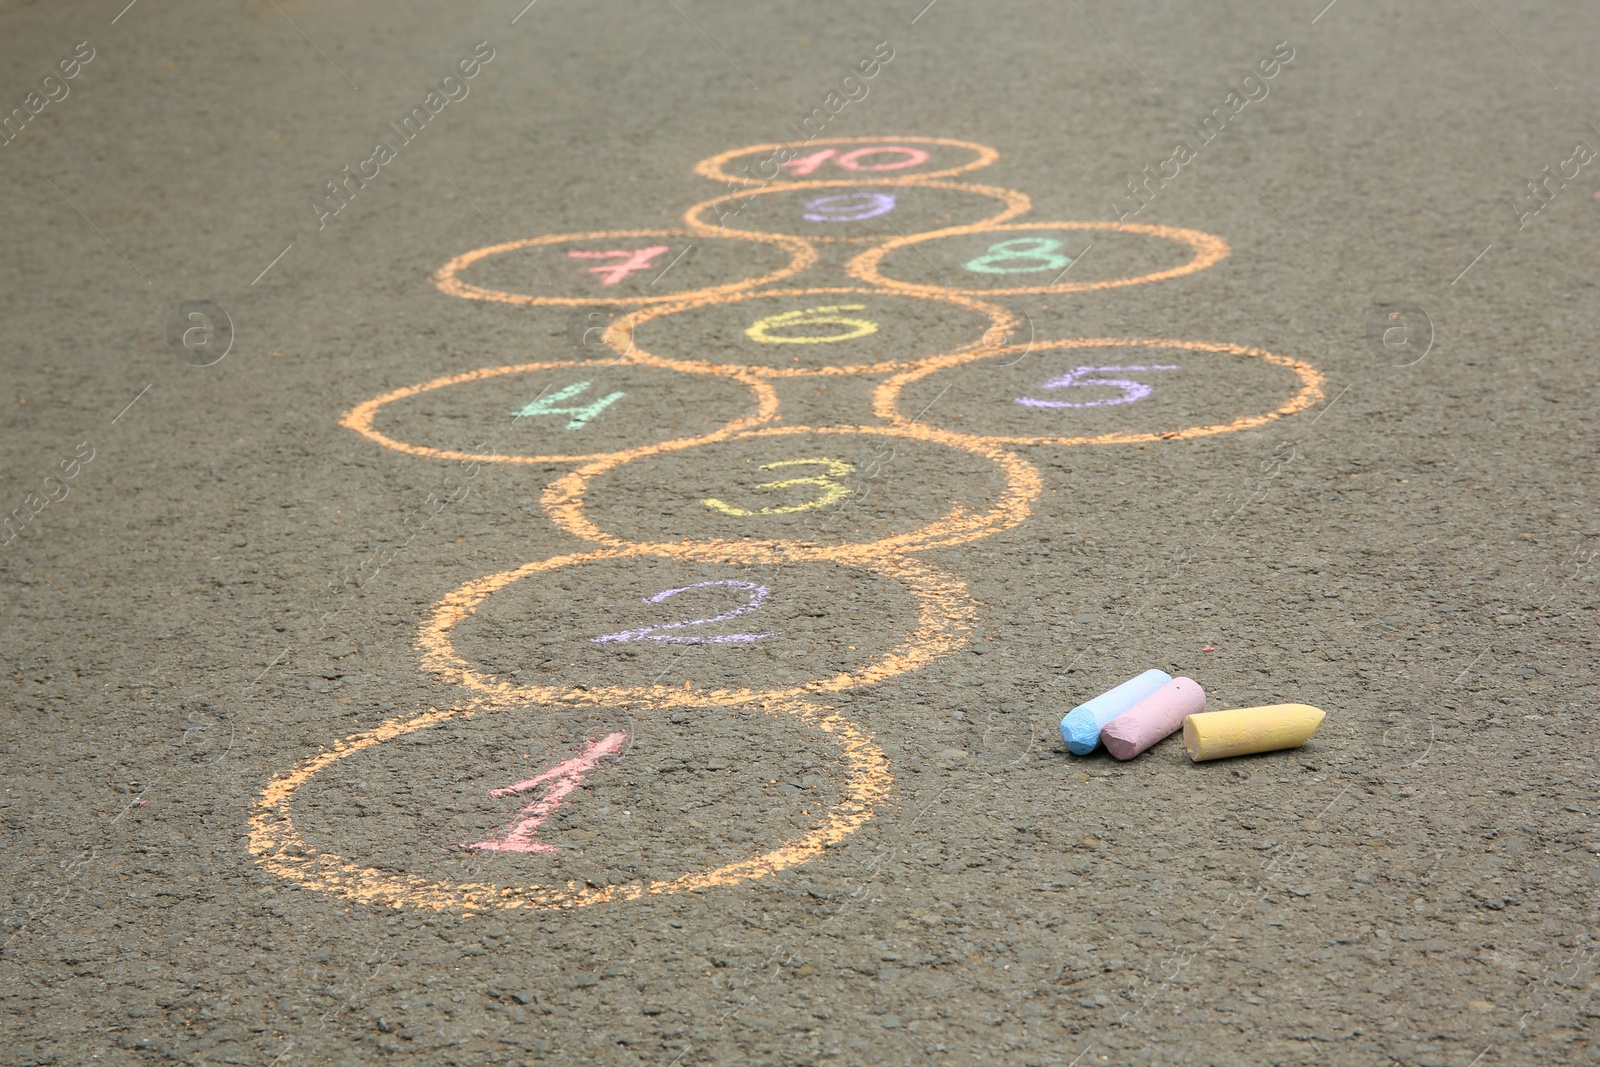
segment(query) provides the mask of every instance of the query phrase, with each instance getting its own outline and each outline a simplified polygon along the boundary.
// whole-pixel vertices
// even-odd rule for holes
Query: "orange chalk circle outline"
[[[379,411],[390,403],[440,388],[507,375],[563,368],[611,368],[628,364],[621,360],[604,361],[554,361],[507,365],[459,373],[396,389],[365,401],[343,414],[339,421],[341,425],[385,447],[408,454],[437,459],[518,464],[582,462],[637,452],[638,448],[621,451],[577,454],[517,455],[475,453],[433,448],[400,441],[374,429],[373,423]],[[734,419],[709,434],[639,447],[646,449],[686,447],[718,441],[734,433],[759,426],[771,420],[777,412],[779,402],[776,393],[768,383],[730,368],[715,368],[698,373],[713,373],[739,382],[750,389],[756,403],[755,414]],[[684,368],[653,364],[661,369],[680,370]]]
[[[769,427],[728,436],[724,442],[804,434],[873,436],[909,439],[948,446],[992,461],[1007,479],[1001,499],[985,514],[972,514],[956,503],[946,515],[922,528],[873,541],[831,544],[781,539],[701,540],[669,542],[635,542],[604,532],[586,514],[585,493],[592,479],[641,455],[645,450],[603,458],[586,464],[554,480],[544,491],[540,505],[559,528],[581,539],[613,548],[634,548],[656,556],[693,559],[705,552],[729,561],[772,562],[797,561],[869,561],[931,548],[966,543],[1021,524],[1030,513],[1031,503],[1042,490],[1042,480],[1036,468],[1016,454],[980,437],[914,424],[892,426]],[[652,448],[650,454],[662,454],[679,449]]]
[[[1085,338],[1010,344],[1023,317],[984,298],[1093,291],[1181,277],[1208,268],[1230,254],[1226,240],[1197,230],[1116,222],[1009,222],[1031,205],[1020,191],[944,180],[992,164],[1001,154],[989,146],[948,138],[860,136],[753,145],[721,153],[696,163],[695,172],[739,190],[696,204],[684,216],[688,228],[623,230],[547,235],[480,248],[451,259],[431,279],[447,295],[513,305],[631,306],[602,333],[618,359],[531,362],[461,372],[386,392],[343,413],[340,424],[387,448],[425,458],[507,463],[579,464],[542,488],[541,507],[556,527],[596,546],[472,579],[439,598],[416,635],[422,670],[473,695],[459,706],[392,718],[343,740],[273,777],[258,797],[250,819],[248,849],[273,874],[360,904],[442,910],[561,909],[736,885],[768,876],[816,857],[868,822],[893,785],[887,757],[866,731],[811,698],[861,688],[928,665],[964,646],[977,622],[979,608],[963,579],[915,559],[912,553],[971,542],[1022,525],[1043,488],[1040,471],[1014,450],[1021,444],[1093,445],[1179,440],[1248,429],[1311,407],[1323,398],[1324,376],[1303,361],[1240,345],[1160,339]],[[478,716],[588,707],[660,711],[693,708],[793,717],[825,734],[846,761],[842,794],[809,830],[755,857],[670,879],[601,886],[580,881],[512,886],[428,878],[378,869],[308,845],[294,825],[294,801],[301,787],[345,758],[415,732]],[[498,591],[567,567],[645,557],[703,564],[762,566],[816,562],[872,571],[896,581],[915,603],[915,623],[897,644],[849,670],[766,691],[734,686],[695,691],[660,685],[516,685],[474,665],[453,646],[454,630]],[[801,435],[873,437],[941,445],[989,460],[1005,479],[993,502],[974,514],[957,501],[939,518],[919,529],[864,542],[742,538],[632,541],[606,533],[587,514],[586,494],[596,478],[626,463],[708,445]],[[898,408],[904,387],[939,371],[998,356],[1097,347],[1186,349],[1256,359],[1294,372],[1300,388],[1272,412],[1167,432],[1008,436],[957,432],[903,417]],[[596,454],[490,455],[410,444],[378,431],[373,425],[386,405],[438,389],[520,373],[633,365],[728,378],[750,389],[756,409],[707,433]],[[873,333],[879,325],[868,318],[846,318],[862,301],[812,298],[842,296],[937,300],[987,315],[991,324],[981,337],[949,353],[852,365],[773,367],[662,357],[638,348],[632,334],[640,323],[694,309],[766,298],[807,298],[810,309],[759,318],[743,335],[766,343],[823,345]],[[528,248],[617,238],[727,239],[775,246],[789,251],[789,264],[754,278],[699,289],[642,296],[613,296],[597,282],[590,296],[544,296],[472,285],[460,277],[475,262]],[[1064,274],[1048,285],[970,288],[901,282],[881,274],[884,257],[899,249],[948,237],[1072,230],[1143,235],[1186,244],[1193,254],[1186,264],[1133,277],[1086,281]],[[889,238],[783,234],[731,229],[699,221],[710,208],[777,192],[861,188],[943,188],[993,197],[1004,206],[991,220]],[[966,164],[917,174],[863,167],[844,181],[728,174],[726,165],[745,156],[845,145],[900,147],[924,166],[923,146],[950,146],[975,154]],[[890,374],[872,393],[872,411],[889,425],[779,426],[773,377]],[[764,289],[814,265],[820,242],[873,242],[846,265],[849,276],[871,287]],[[818,323],[852,326],[852,332],[822,337],[768,333]],[[826,447],[777,454],[766,468],[842,460],[792,460],[795,455],[832,456]],[[767,483],[767,490],[801,482],[839,488],[820,477]],[[630,258],[607,284],[644,269]],[[826,523],[798,532],[825,537],[832,532]]]
[[[610,230],[540,236],[485,247],[454,257],[432,276],[434,285],[446,294],[463,298],[532,306],[553,305],[574,306],[597,305],[631,306],[697,299],[740,291],[781,281],[812,265],[818,256],[816,250],[802,238],[758,233],[722,234],[699,230],[649,229],[645,230]],[[752,279],[696,290],[680,291],[653,296],[613,297],[600,295],[567,297],[547,296],[485,288],[460,279],[461,272],[481,259],[530,247],[576,241],[637,237],[673,237],[703,240],[709,237],[754,241],[781,246],[791,253],[791,264]]]
[[[310,888],[368,905],[439,910],[560,909],[734,885],[767,876],[809,860],[845,838],[871,818],[875,808],[887,796],[893,780],[883,750],[850,721],[818,705],[794,699],[744,702],[727,706],[754,707],[769,715],[792,715],[829,736],[849,765],[843,796],[812,830],[756,857],[709,870],[642,884],[595,887],[572,880],[562,885],[529,885],[507,888],[480,882],[459,883],[389,873],[310,846],[299,834],[291,812],[295,793],[323,769],[370,747],[429,727],[482,714],[512,712],[521,705],[487,700],[385,722],[374,729],[350,735],[318,755],[273,778],[257,800],[250,822],[248,849],[271,873]]]
[[[1188,439],[1254,428],[1313,406],[1324,398],[1325,376],[1307,362],[1235,344],[1164,339],[1080,338],[1011,346],[998,351],[960,357],[947,357],[942,363],[926,365],[888,378],[873,391],[873,413],[895,425],[910,425],[899,411],[900,394],[907,384],[947,368],[984,359],[1049,350],[1114,347],[1187,349],[1253,358],[1292,370],[1299,380],[1299,388],[1289,400],[1272,411],[1261,415],[1243,416],[1227,422],[1170,431],[1141,433],[1118,431],[1092,436],[1016,436],[973,434],[973,438],[996,446],[1044,444],[1071,445],[1126,444]]]
[[[1035,222],[1002,226],[982,225],[962,226],[892,238],[852,259],[846,266],[847,273],[862,282],[895,292],[972,296],[976,297],[1094,291],[1165,280],[1194,273],[1212,266],[1228,255],[1230,250],[1226,241],[1220,237],[1197,230],[1163,226],[1113,222]],[[1194,259],[1180,266],[1139,276],[1083,282],[1073,281],[1050,285],[994,288],[967,288],[903,282],[885,276],[878,270],[883,257],[900,248],[933,240],[959,236],[1037,230],[1081,230],[1142,234],[1186,244],[1194,251]]]
[[[867,187],[894,183],[875,180],[828,180],[778,183],[763,188],[739,191],[710,199],[693,206],[683,216],[685,224],[698,234],[735,237],[788,237],[809,242],[845,243],[868,243],[885,241],[884,235],[840,236],[820,234],[781,234],[773,232],[741,229],[719,222],[702,221],[699,217],[705,211],[723,203],[800,190],[841,189],[860,191]],[[912,183],[899,183],[916,187],[960,190],[999,200],[1003,206],[999,213],[965,226],[982,228],[997,227],[1031,209],[1031,199],[1022,193],[1008,188],[935,180],[922,180]],[[927,233],[947,233],[964,227],[934,229]]]
[[[931,360],[940,360],[977,353],[990,354],[1000,348],[1000,340],[1021,325],[1022,316],[999,305],[952,294],[889,291],[848,287],[820,288],[767,290],[731,295],[681,304],[642,308],[617,317],[601,335],[602,342],[627,357],[625,361],[693,373],[721,373],[733,371],[759,378],[804,377],[840,375],[872,375],[916,368]],[[710,306],[779,297],[809,298],[842,295],[908,298],[944,301],[989,316],[990,324],[979,339],[947,354],[860,364],[832,364],[795,367],[771,367],[759,364],[717,363],[702,359],[672,358],[649,353],[638,344],[635,334],[639,326],[652,320]]]
[[[518,686],[476,669],[452,644],[453,628],[476,612],[489,596],[529,576],[592,562],[666,555],[694,562],[734,564],[774,564],[794,561],[763,546],[740,544],[718,548],[700,544],[686,545],[682,552],[658,553],[640,545],[554,557],[469,581],[440,600],[418,634],[423,668],[449,684],[458,685],[497,705],[578,704],[617,706],[646,702],[656,709],[711,705],[733,707],[756,701],[777,701],[868,686],[922,667],[962,647],[977,617],[977,606],[961,579],[908,557],[832,558],[826,561],[875,571],[901,582],[919,606],[916,629],[904,641],[868,665],[824,678],[774,690],[724,689],[686,691],[659,684],[636,686]]]
[[[935,145],[967,149],[976,153],[976,159],[957,166],[899,178],[872,178],[872,184],[916,184],[926,180],[947,178],[988,166],[1001,156],[997,149],[974,142],[946,138],[885,136],[817,138],[811,140],[761,144],[730,150],[702,160],[695,165],[694,172],[714,181],[756,186],[785,185],[800,185],[799,181],[789,182],[777,176],[771,179],[730,174],[723,169],[723,164],[747,154],[773,153],[787,149],[799,152],[817,146],[844,145]],[[863,171],[864,175],[894,173]]]

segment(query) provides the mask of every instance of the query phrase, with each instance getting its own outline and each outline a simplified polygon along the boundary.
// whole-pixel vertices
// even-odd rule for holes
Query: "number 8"
[[[997,274],[1064,270],[1074,262],[1071,257],[1058,254],[1064,246],[1061,241],[1048,238],[1017,238],[992,244],[983,255],[964,264],[965,269],[973,272]],[[1039,264],[1027,266],[1014,266],[996,265],[1019,261]]]

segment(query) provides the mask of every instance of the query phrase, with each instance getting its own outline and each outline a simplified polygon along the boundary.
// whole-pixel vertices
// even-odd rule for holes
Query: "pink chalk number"
[[[589,272],[599,275],[604,286],[615,286],[633,272],[654,269],[651,260],[669,251],[669,246],[650,246],[635,250],[579,251],[568,252],[568,257],[596,259],[623,257],[624,261],[587,268]]]
[[[929,154],[923,150],[899,146],[872,146],[857,149],[839,156],[836,149],[825,149],[781,163],[781,167],[794,175],[805,176],[812,174],[825,162],[832,159],[839,168],[857,172],[870,171],[874,172],[900,170],[921,165],[929,160]],[[898,154],[901,158],[875,163],[862,162],[868,157],[880,154]]]
[[[579,755],[527,780],[489,791],[489,796],[497,798],[531,791],[544,785],[545,795],[518,813],[524,817],[509,826],[504,836],[495,840],[478,842],[464,846],[475,850],[532,853],[551,853],[557,851],[556,846],[532,840],[533,835],[563,800],[583,784],[584,777],[603,758],[618,755],[627,740],[626,733],[618,731],[588,745]]]
[[[809,175],[815,171],[823,162],[837,154],[836,149],[823,149],[809,155],[793,159],[781,164],[782,169],[789,170],[792,174],[802,176]]]
[[[1041,389],[1057,389],[1095,386],[1122,389],[1122,396],[1078,402],[1043,400],[1030,397],[1019,397],[1014,401],[1021,405],[1038,408],[1085,408],[1133,403],[1148,397],[1153,391],[1153,387],[1136,381],[1121,379],[1083,377],[1089,374],[1120,371],[1145,372],[1179,370],[1179,365],[1123,365],[1119,366],[1081,366],[1066,374],[1042,384]]]

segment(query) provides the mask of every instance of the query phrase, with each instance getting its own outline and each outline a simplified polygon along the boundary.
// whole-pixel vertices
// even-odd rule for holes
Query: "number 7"
[[[1085,386],[1102,386],[1122,389],[1123,396],[1080,402],[1042,400],[1029,397],[1017,397],[1015,402],[1022,405],[1041,408],[1084,408],[1132,403],[1149,397],[1154,387],[1138,382],[1120,379],[1082,378],[1085,374],[1110,371],[1164,371],[1182,369],[1175,365],[1122,365],[1118,366],[1081,366],[1059,377],[1043,383],[1042,389],[1052,389]]]

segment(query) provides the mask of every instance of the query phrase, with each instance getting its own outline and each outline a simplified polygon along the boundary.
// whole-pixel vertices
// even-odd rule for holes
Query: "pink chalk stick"
[[[1129,760],[1181,728],[1185,717],[1204,710],[1205,694],[1200,685],[1187,677],[1178,677],[1168,682],[1118,716],[1102,729],[1100,739],[1110,753],[1119,760]]]

